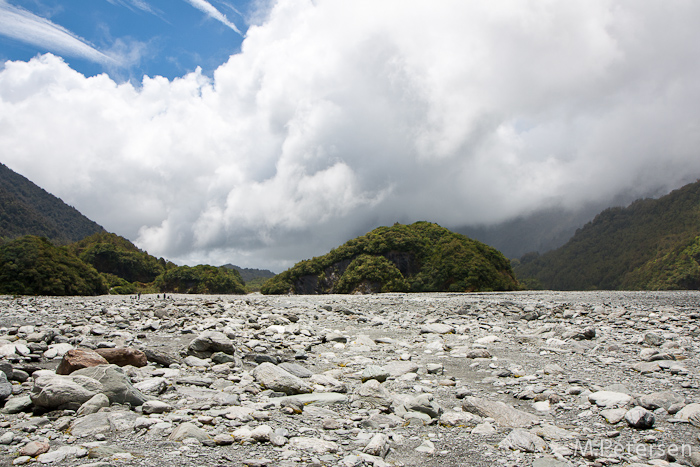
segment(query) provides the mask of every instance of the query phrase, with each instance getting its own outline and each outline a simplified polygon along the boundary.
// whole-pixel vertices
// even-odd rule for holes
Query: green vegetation
[[[183,266],[179,267],[161,258],[157,259],[140,250],[129,241],[114,234],[101,232],[68,246],[55,246],[45,238],[28,236],[0,245],[0,294],[27,295],[92,295],[109,293],[115,294],[158,293],[203,293],[220,294],[245,293],[245,288],[239,273],[235,270],[203,265],[193,267]]]
[[[0,164],[0,239],[11,240],[27,235],[34,235],[48,238],[53,244],[66,245],[79,240],[94,233],[104,231],[102,227],[87,218],[75,209],[2,164]]]
[[[15,295],[93,295],[106,293],[108,289],[105,280],[95,269],[81,261],[66,248],[55,246],[46,239],[34,236],[26,236],[0,246],[0,293]]]
[[[90,236],[72,245],[71,248],[81,260],[93,266],[99,272],[116,276],[128,282],[140,282],[147,283],[152,282],[169,267],[176,267],[172,262],[169,266],[163,258],[158,259],[140,250],[126,239],[111,233],[101,232]]]
[[[598,289],[645,290],[700,289],[700,239],[700,181],[674,191],[658,200],[652,199],[638,200],[626,208],[612,208],[604,211],[577,232],[571,240],[561,248],[541,255],[527,254],[514,264],[514,270],[523,283],[531,287],[564,290],[593,290]]]
[[[200,265],[192,267],[183,266],[168,270],[157,278],[155,282],[156,287],[162,292],[197,294],[241,294],[245,293],[245,287],[240,275],[236,270],[223,267],[217,267],[205,265]]]
[[[391,227],[380,227],[362,236],[349,241],[325,255],[298,263],[292,268],[270,279],[262,288],[262,293],[271,294],[300,293],[305,294],[324,293],[387,292],[471,291],[516,290],[519,286],[513,275],[509,261],[498,251],[486,245],[428,222],[418,222],[411,225],[396,224]]]

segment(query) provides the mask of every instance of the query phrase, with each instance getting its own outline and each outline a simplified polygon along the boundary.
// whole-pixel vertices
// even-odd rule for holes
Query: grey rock
[[[589,401],[600,407],[609,408],[622,407],[626,406],[631,402],[632,398],[630,395],[620,392],[608,391],[598,391],[588,395]]]
[[[204,367],[208,368],[212,365],[206,360],[202,358],[197,357],[193,355],[191,355],[184,358],[183,363],[188,366],[193,367]]]
[[[76,414],[78,416],[91,414],[98,412],[101,408],[110,406],[110,402],[108,398],[105,394],[99,393],[94,396],[90,399],[81,405]]]
[[[676,413],[675,417],[680,420],[687,421],[696,426],[700,426],[700,403],[691,403],[682,408],[681,410]]]
[[[463,399],[462,407],[464,411],[486,418],[487,417],[493,418],[498,424],[504,427],[527,427],[535,423],[539,422],[539,417],[512,407],[502,402],[489,400],[472,396],[468,396]]]
[[[4,373],[6,377],[8,380],[12,378],[13,372],[13,368],[11,364],[7,362],[4,362],[0,361],[0,372]]]
[[[114,365],[100,365],[94,367],[86,368],[75,371],[72,375],[89,377],[100,382],[104,388],[101,392],[105,394],[109,398],[110,402],[122,404],[128,403],[134,406],[140,406],[150,398],[134,388],[124,371],[121,367]]]
[[[389,450],[389,439],[387,435],[383,433],[377,433],[372,437],[370,441],[361,452],[374,456],[385,457]]]
[[[470,349],[466,354],[466,358],[470,359],[483,358],[488,358],[486,359],[492,358],[492,356],[490,352],[486,349]]]
[[[314,373],[307,368],[301,365],[294,363],[289,362],[285,362],[278,365],[281,368],[298,377],[303,379],[312,377]]]
[[[662,408],[668,412],[673,405],[683,403],[685,398],[671,391],[663,391],[661,392],[657,392],[650,394],[641,396],[639,400],[640,405],[646,409],[652,411]]]
[[[414,373],[418,371],[420,367],[416,363],[409,361],[393,361],[384,365],[384,369],[388,372],[390,376],[395,377],[399,377],[408,373]]]
[[[231,363],[236,362],[236,358],[232,355],[222,352],[214,352],[211,356],[212,361],[219,364],[226,363]]]
[[[180,359],[174,354],[162,349],[144,349],[143,351],[146,356],[148,361],[159,364],[165,367],[168,367],[173,364],[179,363]]]
[[[387,406],[391,404],[391,396],[384,386],[377,380],[371,379],[362,384],[356,391],[356,395],[361,397],[374,399],[374,401]]]
[[[454,332],[454,327],[446,324],[438,323],[432,323],[421,326],[420,333],[426,333],[445,334]]]
[[[656,347],[661,346],[665,342],[665,338],[661,335],[651,332],[647,332],[644,336],[643,341],[645,344]]]
[[[198,336],[189,344],[188,349],[189,354],[201,358],[210,358],[214,352],[222,352],[233,356],[235,352],[234,342],[222,332],[216,331],[205,331]]]
[[[21,396],[17,396],[11,397],[5,402],[5,407],[3,407],[1,412],[4,413],[11,414],[23,412],[28,412],[32,407],[32,398],[28,395]]]
[[[48,409],[68,409],[77,410],[82,404],[90,399],[97,394],[103,392],[105,388],[99,381],[84,375],[77,375],[73,374],[68,376],[52,375],[41,376],[35,380],[31,396],[31,400],[36,406]]]
[[[304,437],[298,436],[300,437],[292,437],[288,442],[288,447],[291,449],[296,449],[313,453],[318,454],[334,453],[339,451],[339,447],[337,443],[319,438]]]
[[[346,403],[348,400],[348,396],[339,393],[331,392],[326,393],[322,392],[311,393],[294,395],[272,399],[271,402],[282,405],[287,400],[293,400],[305,405],[330,405]]]
[[[312,387],[300,378],[273,364],[269,363],[263,363],[255,368],[252,373],[255,379],[265,388],[284,393],[288,395],[306,393],[312,392]]]
[[[543,452],[547,448],[545,441],[541,438],[521,428],[516,428],[509,433],[499,444],[500,448],[532,453],[537,452]]]
[[[116,411],[114,412],[99,412],[80,417],[74,420],[70,426],[70,430],[71,435],[79,438],[82,437],[93,436],[96,434],[105,434],[115,432],[130,431],[134,428],[138,415],[130,411]]]
[[[154,414],[160,414],[172,411],[174,409],[171,405],[161,401],[155,400],[149,400],[144,402],[142,406],[142,410],[143,414],[147,415]]]
[[[406,410],[424,413],[433,418],[438,418],[443,411],[442,407],[436,402],[431,394],[422,394],[411,399],[405,404]]]
[[[144,393],[149,394],[160,394],[164,392],[167,388],[168,382],[165,378],[161,377],[152,377],[134,384],[134,388]]]
[[[625,415],[625,419],[631,428],[632,427],[638,429],[649,429],[653,427],[655,422],[655,418],[653,413],[640,406],[637,406],[628,411]]]
[[[184,422],[179,425],[173,430],[168,439],[172,441],[181,441],[187,438],[192,438],[196,439],[201,442],[211,439],[207,432],[190,422]]]
[[[601,410],[600,415],[604,417],[609,424],[615,424],[619,422],[624,419],[626,412],[627,414],[627,409],[621,408],[615,409],[609,409]]]
[[[415,451],[418,452],[431,455],[435,453],[436,450],[433,442],[429,440],[423,440],[423,441],[419,446],[415,448]]]
[[[369,365],[365,367],[361,375],[361,381],[365,382],[371,379],[376,380],[380,382],[384,382],[389,376],[389,372],[384,368],[379,366],[373,365]]]
[[[10,445],[15,438],[15,434],[11,431],[8,431],[0,435],[0,445]]]
[[[12,395],[12,384],[8,380],[7,376],[4,372],[0,372],[0,402],[5,400]]]

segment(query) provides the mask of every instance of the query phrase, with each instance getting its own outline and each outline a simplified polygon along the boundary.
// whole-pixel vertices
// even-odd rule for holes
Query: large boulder
[[[64,355],[55,372],[60,375],[68,375],[79,369],[108,364],[108,361],[98,353],[90,349],[80,348],[68,350]]]
[[[83,416],[76,419],[70,424],[70,435],[80,438],[97,434],[104,434],[123,431],[130,431],[134,429],[135,424],[138,414],[131,411],[117,411],[113,412],[99,412]]]
[[[97,349],[94,351],[104,358],[110,364],[114,364],[121,367],[129,365],[136,367],[143,367],[147,365],[148,361],[146,354],[139,350],[132,348],[104,348],[102,349]]]
[[[674,406],[679,407],[684,404],[685,398],[682,396],[671,391],[664,391],[660,392],[657,392],[641,396],[639,400],[640,405],[646,409],[652,411],[661,408],[668,411],[674,407]]]
[[[35,380],[31,395],[31,399],[34,405],[47,410],[62,409],[78,410],[83,403],[89,400],[94,396],[104,391],[104,386],[98,381],[90,377],[82,375],[77,375],[63,376],[62,375],[44,375],[40,376]]]
[[[264,362],[253,370],[252,374],[257,381],[265,388],[284,393],[288,395],[307,393],[312,393],[312,387],[300,378],[277,366],[268,362]]]
[[[109,399],[111,403],[117,403],[121,404],[128,403],[134,406],[139,406],[150,398],[134,388],[123,369],[115,365],[100,365],[95,367],[81,369],[74,372],[73,375],[79,375],[88,377],[98,381],[104,386],[102,391]]]
[[[532,414],[514,408],[502,402],[489,400],[472,396],[466,396],[463,401],[462,407],[464,411],[486,418],[487,417],[493,418],[498,424],[504,427],[520,428],[529,426],[539,422],[539,418]]]
[[[235,353],[234,342],[223,333],[218,331],[205,331],[195,338],[188,346],[188,354],[201,358],[209,358],[214,352],[222,352],[231,355]]]

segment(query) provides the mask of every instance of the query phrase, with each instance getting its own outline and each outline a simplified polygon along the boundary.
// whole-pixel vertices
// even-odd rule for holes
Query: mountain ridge
[[[54,243],[64,245],[78,241],[94,233],[103,232],[104,228],[58,198],[9,168],[0,162],[0,239],[11,240],[27,235],[35,235],[45,237]]]
[[[591,290],[598,289],[621,290],[700,289],[700,270],[698,249],[700,244],[700,181],[696,181],[657,199],[640,199],[625,207],[608,208],[578,230],[566,244],[559,248],[541,255],[534,253],[525,255],[514,263],[514,270],[519,278],[532,287],[562,290]]]

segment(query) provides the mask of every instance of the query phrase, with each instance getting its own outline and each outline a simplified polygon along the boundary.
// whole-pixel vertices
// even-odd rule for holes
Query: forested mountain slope
[[[658,199],[645,199],[636,201],[626,208],[613,208],[605,210],[582,228],[562,247],[542,255],[532,254],[525,255],[514,266],[517,277],[528,286],[548,289],[565,290],[615,289],[632,290],[685,289],[700,289],[700,181],[685,186]]]

